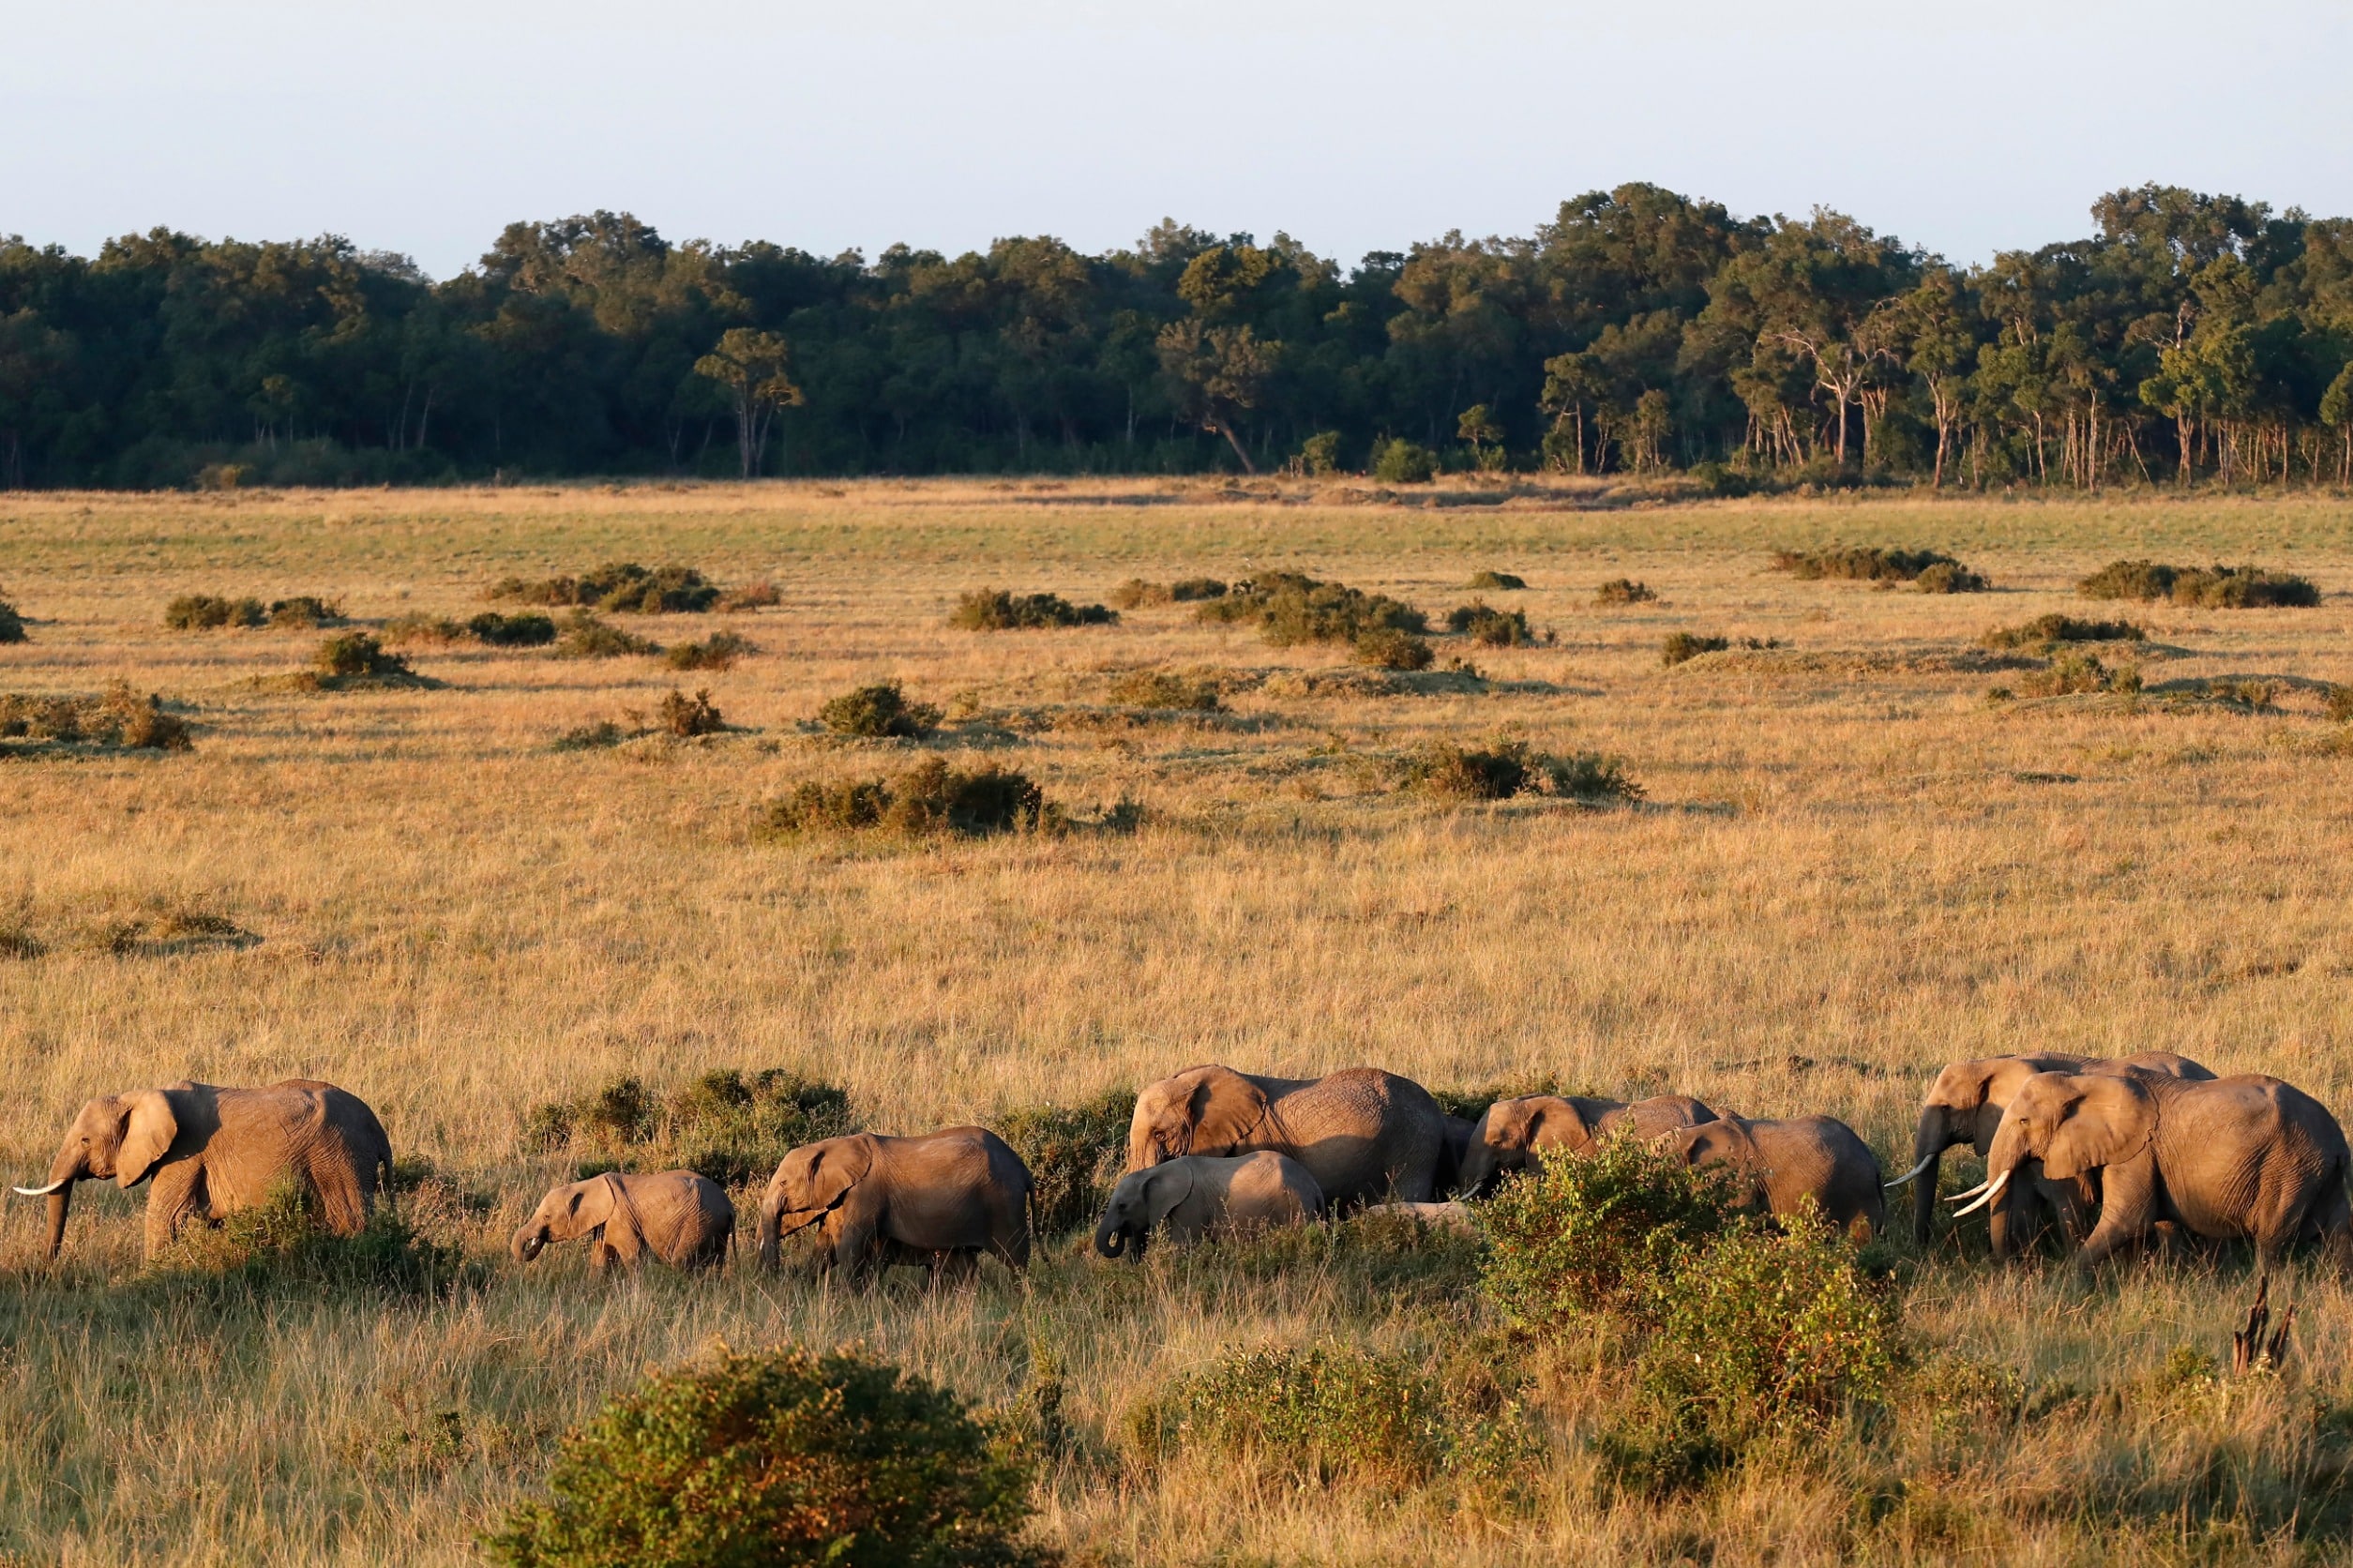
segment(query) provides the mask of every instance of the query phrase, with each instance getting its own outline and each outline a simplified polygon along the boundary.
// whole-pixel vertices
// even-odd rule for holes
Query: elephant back
[[[1394,1196],[1419,1202],[1431,1198],[1445,1148],[1445,1115],[1424,1087],[1410,1079],[1375,1068],[1351,1068],[1331,1074],[1277,1097],[1272,1105],[1272,1135],[1263,1145],[1294,1157],[1316,1179],[1329,1204],[1351,1204]]]

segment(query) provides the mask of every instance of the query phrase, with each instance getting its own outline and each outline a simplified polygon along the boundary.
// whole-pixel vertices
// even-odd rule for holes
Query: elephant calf
[[[633,1270],[647,1250],[673,1268],[694,1272],[722,1263],[735,1223],[734,1207],[720,1186],[689,1169],[648,1174],[611,1173],[552,1188],[512,1239],[510,1251],[518,1262],[530,1262],[548,1244],[589,1238],[591,1265],[600,1272],[615,1264]]]
[[[1324,1194],[1313,1176],[1298,1162],[1269,1150],[1238,1156],[1184,1155],[1125,1176],[1117,1185],[1096,1229],[1094,1243],[1104,1257],[1140,1259],[1148,1236],[1158,1228],[1179,1241],[1299,1224],[1320,1216],[1325,1209]]]
[[[857,1274],[891,1262],[915,1262],[940,1273],[951,1266],[969,1274],[986,1251],[1018,1271],[1027,1265],[1031,1240],[1028,1213],[1033,1179],[1017,1153],[992,1131],[965,1125],[913,1138],[859,1134],[803,1146],[787,1153],[768,1184],[760,1214],[759,1245],[762,1266],[776,1267],[784,1238],[814,1228],[822,1239],[821,1266],[843,1266]]]
[[[1474,1197],[1491,1187],[1503,1173],[1534,1166],[1542,1149],[1560,1148],[1579,1155],[1591,1153],[1603,1138],[1621,1132],[1639,1138],[1654,1140],[1679,1130],[1713,1122],[1717,1114],[1698,1100],[1683,1095],[1657,1096],[1631,1104],[1598,1098],[1537,1095],[1497,1101],[1472,1125],[1461,1162],[1456,1190]]]
[[[1802,1214],[1810,1201],[1831,1224],[1852,1235],[1864,1226],[1873,1236],[1884,1229],[1885,1216],[1880,1168],[1872,1151],[1846,1123],[1825,1116],[1754,1121],[1727,1114],[1713,1122],[1670,1134],[1664,1144],[1692,1166],[1725,1164],[1736,1170],[1747,1184],[1749,1199],[1777,1217]]]

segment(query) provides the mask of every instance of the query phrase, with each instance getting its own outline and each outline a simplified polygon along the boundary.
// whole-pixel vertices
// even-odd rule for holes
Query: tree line
[[[904,247],[827,259],[772,244],[672,243],[626,213],[510,225],[477,264],[445,281],[336,236],[280,243],[213,242],[161,229],[108,242],[94,259],[0,237],[0,488],[417,481],[493,476],[1341,471],[1696,469],[1716,485],[1891,479],[1977,487],[2353,481],[2353,221],[2151,184],[2098,199],[2092,235],[1960,267],[1836,213],[1737,219],[1721,205],[1639,183],[1576,198],[1527,238],[1443,237],[1344,267],[1278,233],[1269,243],[1163,221],[1131,249],[1087,256],[1050,237],[1005,239],[958,257]]]

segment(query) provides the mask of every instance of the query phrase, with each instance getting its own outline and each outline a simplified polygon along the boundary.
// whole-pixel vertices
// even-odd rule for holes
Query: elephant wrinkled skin
[[[1825,1116],[1757,1121],[1724,1114],[1712,1122],[1667,1134],[1662,1143],[1690,1165],[1727,1164],[1748,1182],[1749,1200],[1781,1218],[1802,1214],[1810,1200],[1830,1224],[1851,1234],[1863,1224],[1875,1235],[1885,1228],[1884,1200],[1879,1165],[1868,1146],[1843,1122]]]
[[[1984,1186],[1971,1194],[1980,1205],[1994,1199],[2035,1160],[2053,1180],[2094,1177],[2103,1195],[2099,1218],[2077,1258],[2086,1270],[2168,1221],[2199,1237],[2253,1240],[2261,1269],[2274,1269],[2296,1242],[2325,1241],[2339,1268],[2353,1260],[2353,1207],[2347,1207],[2347,1142],[2328,1109],[2284,1081],[2257,1074],[2200,1081],[2140,1075],[2042,1073],[2021,1084],[1993,1138]]]
[[[994,1133],[966,1125],[912,1138],[862,1134],[828,1139],[792,1150],[779,1164],[766,1189],[759,1220],[759,1250],[763,1266],[776,1267],[784,1238],[815,1227],[821,1235],[821,1266],[848,1268],[854,1275],[891,1262],[917,1262],[934,1270],[971,1273],[985,1251],[1017,1270],[1026,1267],[1031,1242],[1028,1213],[1033,1179],[1017,1153]]]
[[[1428,1093],[1413,1080],[1375,1069],[1354,1067],[1305,1081],[1244,1074],[1223,1066],[1204,1064],[1148,1085],[1139,1094],[1131,1122],[1127,1170],[1132,1173],[1186,1154],[1229,1155],[1266,1150],[1286,1155],[1306,1168],[1334,1209],[1391,1198],[1410,1201],[1430,1200],[1446,1152],[1447,1119]]]
[[[1095,1229],[1094,1245],[1105,1258],[1127,1257],[1139,1261],[1149,1237],[1156,1229],[1180,1242],[1298,1224],[1321,1216],[1325,1206],[1323,1193],[1311,1174],[1296,1161],[1269,1150],[1238,1156],[1185,1155],[1125,1175],[1115,1188]]]
[[[1607,1099],[1539,1095],[1497,1101],[1473,1124],[1462,1160],[1456,1190],[1474,1197],[1487,1189],[1505,1172],[1533,1166],[1541,1149],[1561,1148],[1578,1155],[1590,1153],[1603,1138],[1621,1132],[1647,1141],[1717,1119],[1714,1110],[1690,1096],[1664,1095],[1628,1104]]]
[[[691,1272],[721,1264],[734,1228],[735,1209],[721,1187],[694,1171],[681,1169],[650,1174],[608,1173],[551,1189],[511,1240],[510,1250],[518,1262],[531,1262],[547,1244],[590,1238],[590,1264],[600,1272],[613,1265],[634,1270],[647,1250],[671,1267]]]
[[[363,1228],[389,1180],[393,1155],[382,1126],[368,1105],[338,1087],[315,1080],[288,1080],[263,1088],[224,1088],[187,1082],[93,1099],[81,1108],[51,1166],[46,1185],[16,1190],[49,1200],[47,1257],[57,1257],[75,1181],[112,1178],[125,1190],[152,1180],[143,1229],[146,1255],[152,1259],[191,1221],[208,1223],[263,1204],[277,1187],[291,1185],[309,1200],[320,1224],[333,1234],[352,1235]]]

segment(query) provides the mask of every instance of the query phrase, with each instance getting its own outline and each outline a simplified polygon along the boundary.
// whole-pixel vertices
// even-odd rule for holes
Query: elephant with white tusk
[[[722,1188],[694,1171],[681,1169],[650,1174],[608,1173],[551,1189],[511,1240],[510,1250],[517,1262],[530,1262],[550,1244],[589,1239],[591,1266],[600,1272],[613,1265],[634,1270],[646,1251],[682,1272],[706,1269],[722,1263],[734,1228],[736,1211]]]
[[[1429,1201],[1446,1155],[1448,1120],[1428,1093],[1414,1081],[1373,1068],[1346,1069],[1317,1079],[1288,1079],[1240,1073],[1219,1065],[1202,1065],[1149,1085],[1139,1093],[1131,1121],[1127,1169],[1131,1173],[1188,1154],[1230,1155],[1266,1150],[1286,1155],[1306,1168],[1335,1210],[1391,1198],[1412,1201]]]
[[[759,1251],[763,1267],[776,1267],[784,1239],[813,1229],[821,1239],[820,1267],[844,1267],[856,1275],[892,1262],[920,1263],[939,1273],[972,1274],[985,1251],[1018,1271],[1029,1259],[1031,1174],[1014,1151],[996,1133],[966,1125],[913,1138],[861,1134],[828,1139],[792,1150],[780,1162],[766,1189],[759,1218]]]
[[[1325,1206],[1323,1194],[1311,1174],[1295,1161],[1268,1150],[1237,1156],[1184,1155],[1127,1175],[1117,1184],[1095,1229],[1094,1244],[1103,1257],[1140,1260],[1149,1237],[1157,1229],[1180,1243],[1293,1225],[1320,1217]]]
[[[2042,1073],[2021,1083],[1997,1128],[1987,1158],[1988,1174],[1969,1208],[1995,1204],[2037,1161],[2044,1177],[2063,1182],[2086,1176],[2097,1181],[2102,1197],[2099,1219],[2077,1257],[2085,1270],[2169,1221],[2203,1238],[2253,1240],[2261,1270],[2274,1270],[2297,1242],[2323,1242],[2340,1270],[2353,1261],[2353,1209],[2345,1185],[2353,1168],[2342,1130],[2326,1108],[2280,1079],[2255,1074],[2200,1081],[2136,1074]]]
[[[1728,1165],[1742,1178],[1750,1203],[1782,1218],[1804,1212],[1810,1202],[1832,1226],[1853,1235],[1866,1228],[1872,1235],[1884,1229],[1885,1217],[1880,1168],[1872,1151],[1846,1123],[1825,1116],[1757,1121],[1724,1114],[1712,1122],[1668,1133],[1661,1142],[1689,1166]]]
[[[1462,1162],[1456,1190],[1474,1197],[1491,1187],[1504,1172],[1529,1168],[1537,1162],[1541,1149],[1557,1148],[1580,1156],[1591,1153],[1603,1138],[1621,1133],[1649,1141],[1716,1120],[1716,1113],[1698,1100],[1683,1095],[1658,1096],[1629,1104],[1596,1097],[1535,1095],[1495,1102],[1471,1127]]]
[[[1986,1155],[2003,1113],[2022,1083],[2038,1072],[2147,1075],[2193,1081],[2211,1080],[2215,1075],[2199,1063],[2170,1052],[2152,1052],[2121,1059],[2097,1059],[2056,1051],[1953,1062],[1941,1070],[1924,1096],[1915,1132],[1914,1166],[1888,1184],[1891,1190],[1913,1183],[1913,1230],[1915,1241],[1924,1246],[1929,1239],[1942,1154],[1955,1144],[1970,1143],[1980,1157]],[[2072,1239],[2080,1240],[2099,1196],[2087,1179],[2062,1184],[2033,1170],[2009,1185],[1988,1214],[1994,1255],[2004,1259],[2029,1245],[2044,1225],[2054,1223]]]
[[[384,1130],[370,1107],[339,1087],[312,1080],[288,1080],[261,1089],[219,1088],[189,1081],[90,1100],[81,1108],[53,1162],[45,1185],[17,1187],[18,1193],[49,1200],[47,1257],[55,1259],[61,1244],[74,1182],[111,1178],[126,1189],[152,1181],[144,1225],[145,1252],[151,1259],[192,1222],[210,1223],[263,1204],[277,1188],[290,1185],[309,1200],[319,1222],[333,1234],[352,1235],[363,1228],[390,1179],[392,1154]]]

